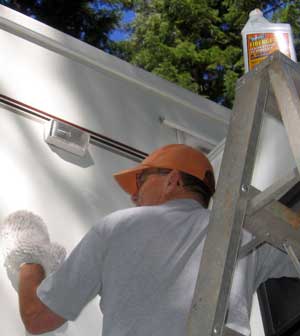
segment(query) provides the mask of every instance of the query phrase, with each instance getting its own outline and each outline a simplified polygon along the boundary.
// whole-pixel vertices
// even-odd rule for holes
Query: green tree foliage
[[[272,19],[273,22],[278,22],[287,23],[291,24],[293,32],[294,42],[298,63],[300,60],[300,0],[295,0],[297,1],[288,2],[288,6],[281,6],[280,9],[275,12]]]
[[[243,63],[241,31],[248,19],[249,12],[255,8],[259,8],[264,12],[268,19],[274,22],[286,22],[292,25],[296,50],[299,61],[300,57],[300,0],[291,1],[283,0],[260,1],[256,0],[90,0],[0,0],[0,3],[34,18],[75,37],[111,53],[194,92],[205,96],[227,106],[231,106],[234,98],[235,81],[244,73]],[[132,33],[130,39],[116,43],[110,39],[110,33],[121,27]],[[122,21],[124,10],[133,9],[136,13],[136,18],[132,24],[124,28]]]
[[[114,29],[119,28],[124,9],[125,10],[132,8],[132,0],[95,0],[91,1],[85,0],[0,0],[0,4],[5,5],[24,14],[36,19],[46,24],[95,46],[104,50],[110,52],[112,43],[109,36]]]
[[[130,40],[121,42],[114,51],[119,56],[138,66],[143,68],[194,92],[205,96],[227,106],[231,106],[234,98],[235,81],[244,73],[242,50],[241,30],[247,21],[249,12],[255,8],[259,8],[267,14],[269,19],[282,22],[290,22],[293,26],[297,44],[299,46],[300,21],[299,2],[246,0],[242,1],[221,0],[135,0],[136,18],[132,25],[133,33]],[[297,49],[299,56],[299,47]]]

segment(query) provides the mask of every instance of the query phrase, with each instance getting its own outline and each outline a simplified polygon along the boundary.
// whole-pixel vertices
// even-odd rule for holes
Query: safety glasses
[[[145,169],[137,174],[136,177],[137,190],[138,189],[140,189],[150,175],[167,175],[172,171],[171,169],[163,168],[148,168],[150,169]]]

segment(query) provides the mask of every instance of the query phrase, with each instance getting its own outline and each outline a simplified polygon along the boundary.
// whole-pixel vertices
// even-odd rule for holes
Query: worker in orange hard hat
[[[168,200],[175,198],[188,198],[193,194],[206,208],[215,190],[215,183],[213,169],[208,159],[202,152],[184,144],[171,144],[158,149],[153,152],[141,163],[133,168],[114,174],[115,178],[119,184],[126,192],[130,194],[134,203],[139,206],[161,204]],[[145,190],[143,186],[148,179],[151,187]],[[164,176],[167,176],[167,185],[160,182]]]
[[[185,335],[188,318],[191,307],[210,214],[207,205],[215,189],[215,184],[212,166],[203,153],[186,145],[176,144],[162,147],[151,154],[140,164],[135,167],[115,174],[116,180],[138,206],[113,212],[101,219],[86,234],[68,257],[55,272],[44,279],[44,265],[57,263],[58,253],[53,253],[53,249],[35,248],[30,244],[28,252],[24,254],[24,245],[18,250],[13,249],[10,265],[13,274],[17,274],[21,316],[26,328],[33,334],[54,330],[68,320],[74,320],[89,301],[96,296],[101,296],[100,308],[103,314],[103,325],[102,336],[136,336],[147,335],[164,336],[168,335],[179,336]],[[235,271],[226,322],[227,326],[242,335],[250,335],[249,312],[251,307],[250,297],[261,282],[271,277],[297,276],[297,272],[288,256],[267,244],[260,247],[250,255],[239,260]],[[251,234],[243,231],[241,245],[251,241]],[[12,229],[16,227],[9,216],[6,227],[12,223]],[[24,213],[23,212],[20,225],[24,231]],[[30,228],[34,231],[34,222],[29,218]],[[42,250],[42,259],[36,255]],[[29,256],[35,250],[34,258]],[[38,217],[36,221],[43,227]],[[42,240],[43,247],[46,240]]]
[[[186,321],[192,299],[197,269],[193,264],[199,260],[209,215],[208,203],[215,190],[213,169],[209,161],[202,152],[184,144],[173,144],[157,149],[135,167],[114,174],[115,179],[124,190],[131,195],[131,199],[138,206],[115,212],[100,220],[94,228],[88,232],[69,257],[55,273],[45,279],[38,288],[37,295],[28,296],[28,277],[37,287],[43,276],[43,265],[31,264],[24,259],[20,267],[20,309],[26,328],[33,334],[55,329],[66,321],[75,319],[85,304],[97,294],[102,295],[101,304],[103,308],[103,336],[118,335],[163,335],[182,336],[185,332]],[[35,316],[43,316],[43,320],[36,319]]]

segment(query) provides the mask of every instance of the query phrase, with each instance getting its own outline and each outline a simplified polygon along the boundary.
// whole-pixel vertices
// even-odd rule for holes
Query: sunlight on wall
[[[5,197],[2,198],[1,203],[2,212],[4,209],[10,211],[14,208],[17,203],[19,207],[21,206],[27,208],[31,202],[31,199],[33,194],[33,190],[31,186],[31,179],[28,175],[26,171],[11,157],[11,153],[7,150],[2,148],[0,153],[1,157],[2,164],[0,168],[1,190],[5,190]]]
[[[11,212],[20,209],[28,209],[40,215],[47,224],[51,240],[59,243],[70,251],[94,223],[90,214],[89,199],[85,200],[85,195],[82,191],[90,191],[97,198],[97,190],[93,190],[95,184],[89,175],[95,170],[102,174],[101,168],[92,166],[86,169],[74,162],[67,161],[70,157],[56,154],[43,140],[43,125],[0,107],[1,117],[0,132],[2,136],[0,140],[0,153],[1,157],[0,180],[2,195],[0,207],[0,222]],[[0,330],[4,332],[3,336],[21,336],[26,334],[18,313],[18,303],[17,296],[8,279],[3,264],[3,258],[0,253],[0,296],[6,307],[5,312],[2,312],[0,320],[1,326]],[[77,335],[79,330],[89,330],[91,335],[99,334],[101,330],[101,317],[98,304],[99,299],[94,299],[85,309],[78,320],[62,333],[66,335]],[[101,151],[96,148],[93,156],[95,161],[102,161]],[[86,319],[95,321],[93,328],[87,325]],[[108,202],[102,202],[98,209],[101,218],[101,206],[105,206]],[[99,190],[104,189],[99,182]],[[106,150],[106,156],[111,155]],[[49,333],[49,335],[56,335],[56,333]],[[106,160],[109,166],[111,161]]]
[[[264,331],[262,319],[258,300],[257,293],[255,293],[253,297],[252,307],[250,320],[251,332],[251,336],[262,336],[264,335]]]
[[[278,179],[284,176],[295,167],[295,164],[292,153],[290,149],[286,132],[283,126],[274,118],[269,115],[265,115],[263,121],[262,129],[260,137],[255,166],[251,184],[260,190],[264,190]]]
[[[4,31],[0,30],[0,39],[2,44],[7,46],[5,53],[1,53],[0,58],[1,63],[6,65],[6,70],[2,73],[1,82],[6,84],[0,88],[1,92],[8,96],[33,106],[51,114],[62,116],[67,119],[76,117],[76,123],[84,125],[86,117],[82,112],[85,108],[85,103],[78,95],[76,90],[78,78],[85,77],[86,67],[77,64],[76,73],[69,70],[74,62],[67,58],[43,48],[35,44],[8,33]],[[61,100],[60,106],[56,103]],[[65,85],[67,80],[70,85]],[[68,104],[63,104],[66,100]],[[18,49],[18,53],[14,52]]]

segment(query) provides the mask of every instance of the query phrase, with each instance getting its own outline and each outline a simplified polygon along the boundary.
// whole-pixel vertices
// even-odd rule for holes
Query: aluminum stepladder
[[[298,259],[300,255],[300,223],[300,216],[277,201],[300,181],[299,173],[300,169],[300,66],[282,54],[277,51],[260,64],[252,71],[243,76],[237,83],[236,96],[226,141],[217,188],[209,224],[207,237],[205,242],[193,300],[188,323],[188,336],[202,336],[239,335],[233,331],[224,328],[224,324],[233,273],[238,256],[245,255],[250,251],[265,242],[283,250],[290,256],[300,275],[300,265]],[[297,167],[285,177],[261,192],[251,186],[251,181],[263,115],[266,111],[282,121],[287,133],[290,145]],[[242,226],[254,235],[255,239],[239,250]]]

